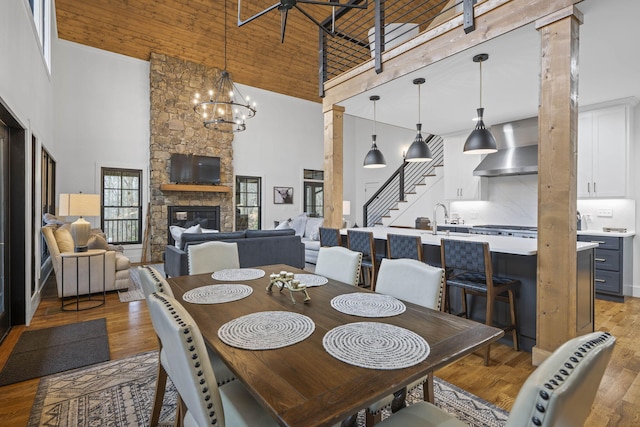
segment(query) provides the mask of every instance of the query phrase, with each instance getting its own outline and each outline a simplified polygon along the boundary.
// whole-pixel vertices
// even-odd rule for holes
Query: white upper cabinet
[[[473,171],[481,161],[482,156],[474,154],[464,154],[463,149],[467,134],[449,136],[444,138],[444,197],[448,200],[484,200],[486,197],[486,179],[473,175]]]
[[[578,122],[577,192],[578,198],[622,198],[627,196],[629,165],[629,155],[628,155],[633,102],[627,102],[623,104],[608,106],[580,112]]]

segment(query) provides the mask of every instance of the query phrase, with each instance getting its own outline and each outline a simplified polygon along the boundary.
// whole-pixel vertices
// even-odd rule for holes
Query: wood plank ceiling
[[[58,36],[62,39],[148,61],[152,52],[159,53],[189,61],[224,69],[224,0],[56,0]],[[280,14],[275,10],[242,27],[237,26],[237,0],[227,0],[227,68],[236,82],[316,102],[321,102],[318,92],[318,27],[295,9],[290,11],[287,22],[285,42],[280,43]],[[245,14],[245,2],[242,3],[244,19],[274,3],[276,0],[249,0]],[[331,7],[304,5],[304,9],[321,20],[330,13]]]

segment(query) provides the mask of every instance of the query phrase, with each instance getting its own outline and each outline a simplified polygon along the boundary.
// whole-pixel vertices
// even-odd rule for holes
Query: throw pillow
[[[175,242],[175,246],[180,249],[181,245],[181,237],[183,233],[201,233],[202,230],[199,224],[186,228],[186,229],[182,227],[178,226],[170,226],[170,232]]]
[[[65,224],[65,222],[59,219],[54,215],[50,213],[47,213],[43,214],[43,222],[48,225],[61,225]]]
[[[303,213],[293,218],[291,222],[291,226],[295,231],[295,235],[298,236],[304,236],[304,233],[307,220],[307,213]]]
[[[62,227],[55,229],[54,236],[60,253],[67,252],[74,252],[75,246],[71,233],[68,227]]]
[[[304,237],[314,240],[319,240],[319,227],[321,227],[323,223],[323,217],[312,217],[308,218],[305,229]]]
[[[286,221],[281,221],[275,228],[276,230],[280,230],[287,229],[291,228],[290,220],[284,220]]]
[[[219,230],[203,228],[201,228],[201,232],[204,233],[218,233],[219,231]]]
[[[110,246],[108,243],[101,235],[96,234],[91,236],[90,237],[87,244],[88,249],[99,249],[110,250]]]

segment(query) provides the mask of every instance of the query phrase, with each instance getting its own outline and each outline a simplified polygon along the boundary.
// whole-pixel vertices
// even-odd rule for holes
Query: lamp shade
[[[100,216],[100,195],[94,194],[85,194],[81,193],[79,194],[60,194],[59,205],[59,216]]]
[[[427,144],[424,140],[421,133],[421,124],[417,124],[417,128],[418,132],[415,139],[408,149],[405,157],[405,161],[410,162],[422,162],[431,161],[433,157],[431,152]]]
[[[343,215],[350,215],[350,201],[343,201],[343,206],[342,211],[343,209]]]
[[[483,108],[477,108],[478,116],[478,120],[476,126],[467,139],[463,148],[463,152],[467,154],[489,154],[497,151],[497,147],[495,139],[489,130],[485,126],[483,119]]]
[[[377,148],[376,141],[376,135],[372,135],[372,144],[371,148],[365,157],[363,164],[363,167],[368,168],[379,168],[386,167],[386,161],[381,151]]]

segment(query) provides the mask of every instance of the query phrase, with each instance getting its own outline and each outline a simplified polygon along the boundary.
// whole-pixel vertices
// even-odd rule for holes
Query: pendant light
[[[376,103],[381,97],[374,95],[369,98],[374,103],[374,116],[373,127],[372,144],[371,148],[365,157],[363,167],[368,168],[379,168],[386,167],[386,161],[382,153],[378,148],[376,144]]]
[[[427,144],[422,137],[421,130],[422,127],[420,113],[421,110],[420,85],[426,82],[424,78],[417,78],[413,80],[413,84],[417,85],[418,89],[418,113],[417,134],[413,142],[408,149],[405,157],[405,161],[410,162],[424,162],[431,161],[433,157],[431,152]]]
[[[463,152],[467,154],[485,154],[492,153],[497,151],[496,143],[495,139],[489,130],[485,126],[483,119],[484,108],[482,106],[482,62],[487,60],[490,56],[487,54],[478,54],[473,57],[473,61],[479,63],[480,73],[480,106],[477,110],[477,114],[478,114],[476,126],[467,139],[464,146]]]

